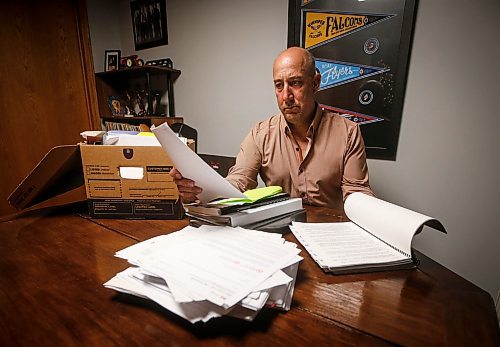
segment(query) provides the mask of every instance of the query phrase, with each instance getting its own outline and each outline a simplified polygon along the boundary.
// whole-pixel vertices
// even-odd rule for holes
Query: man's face
[[[297,125],[303,122],[310,122],[315,104],[314,94],[317,89],[317,82],[313,77],[306,74],[303,67],[303,57],[292,54],[288,54],[278,58],[275,63],[273,70],[274,84],[278,105],[287,122]]]

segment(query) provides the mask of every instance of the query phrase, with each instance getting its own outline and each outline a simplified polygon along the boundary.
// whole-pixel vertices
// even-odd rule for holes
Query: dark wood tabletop
[[[114,257],[116,251],[151,237],[176,231],[187,225],[187,220],[172,221],[150,220],[95,220],[74,213],[40,214],[0,223],[0,346],[234,346],[269,346],[404,345],[463,345],[500,346],[500,335],[493,300],[489,294],[419,252],[419,269],[348,275],[325,274],[290,233],[284,235],[288,240],[296,242],[303,250],[291,310],[287,312],[264,308],[252,323],[229,317],[213,319],[207,323],[191,324],[152,302],[104,288],[102,284],[129,265],[125,261]],[[345,221],[344,215],[328,209],[308,208],[308,222]]]

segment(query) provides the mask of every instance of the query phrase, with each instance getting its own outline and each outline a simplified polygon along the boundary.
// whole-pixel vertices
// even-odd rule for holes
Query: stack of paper
[[[186,213],[191,219],[200,220],[212,225],[227,226],[240,226],[244,227],[257,222],[280,219],[287,217],[292,214],[302,211],[302,198],[292,198],[263,205],[238,211],[223,215],[211,215],[194,212],[188,206],[186,209]]]
[[[184,204],[185,211],[190,213],[207,215],[212,216],[217,216],[226,215],[231,213],[262,206],[272,204],[276,202],[284,201],[290,199],[289,193],[279,193],[254,202],[242,202],[227,204],[216,201],[205,204],[197,203]]]
[[[188,226],[180,231],[150,239],[117,252],[116,256],[125,259],[134,266],[119,273],[103,285],[108,288],[150,299],[176,314],[194,323],[200,321],[205,322],[212,318],[227,315],[251,321],[264,305],[289,311],[299,262],[302,258],[298,255],[300,251],[295,244],[284,240],[281,235],[240,228],[203,226],[198,228]]]

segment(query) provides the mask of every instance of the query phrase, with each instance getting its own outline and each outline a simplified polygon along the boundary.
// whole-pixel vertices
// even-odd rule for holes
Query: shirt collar
[[[320,124],[323,112],[322,113],[323,110],[319,105],[318,103],[315,103],[315,115],[311,124],[308,130],[308,137],[312,137],[316,132]],[[279,114],[282,120],[280,128],[282,129],[280,130],[286,134],[289,134],[291,130],[290,129],[283,114]]]
[[[315,116],[311,125],[309,128],[308,132],[311,136],[315,134],[320,125],[321,120],[323,115],[323,110],[318,103],[316,103],[315,114]]]

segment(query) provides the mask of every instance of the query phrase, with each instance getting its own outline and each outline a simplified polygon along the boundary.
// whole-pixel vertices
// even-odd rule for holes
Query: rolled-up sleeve
[[[345,201],[348,195],[354,192],[361,192],[369,195],[374,196],[369,184],[369,177],[364,143],[361,132],[357,124],[352,130],[347,139],[346,150],[344,157],[344,168],[342,176],[342,188],[343,200]]]
[[[243,192],[249,189],[257,188],[257,177],[260,171],[262,159],[261,158],[261,153],[258,148],[256,139],[257,133],[256,127],[254,127],[245,138],[241,145],[237,156],[235,165],[230,168],[228,175],[226,178],[231,184]]]

